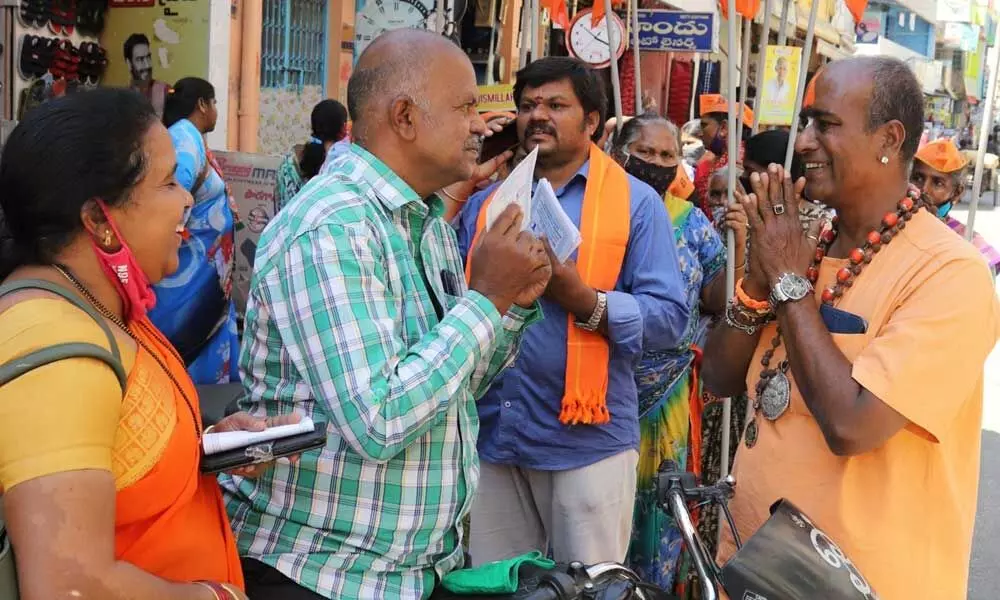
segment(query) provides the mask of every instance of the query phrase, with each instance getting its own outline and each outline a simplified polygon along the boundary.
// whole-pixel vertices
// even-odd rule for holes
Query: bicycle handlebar
[[[701,502],[710,501],[719,503],[725,513],[731,527],[733,523],[725,503],[734,495],[735,478],[728,476],[715,485],[709,486],[701,486],[696,475],[679,469],[677,464],[672,461],[665,461],[660,468],[656,479],[657,498],[660,506],[674,516],[686,545],[689,549],[702,586],[702,599],[707,600],[717,600],[719,596],[716,586],[719,582],[719,569],[713,558],[709,554],[694,525],[688,506],[688,501]],[[741,545],[735,529],[733,529],[737,547]]]

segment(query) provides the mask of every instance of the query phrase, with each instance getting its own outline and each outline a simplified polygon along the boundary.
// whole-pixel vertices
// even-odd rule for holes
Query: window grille
[[[301,89],[305,86],[323,86],[325,78],[326,38],[327,13],[326,0],[264,0],[261,71],[261,85],[265,88]]]

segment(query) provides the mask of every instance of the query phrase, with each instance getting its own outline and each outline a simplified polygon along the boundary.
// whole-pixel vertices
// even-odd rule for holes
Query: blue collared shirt
[[[478,446],[481,460],[496,464],[511,464],[539,470],[566,470],[587,466],[618,453],[639,447],[638,405],[634,368],[644,350],[663,350],[675,346],[683,335],[689,312],[676,254],[671,223],[662,199],[648,185],[629,175],[630,231],[624,262],[614,291],[607,292],[610,357],[607,405],[611,415],[609,424],[568,426],[558,420],[564,391],[568,318],[565,309],[545,297],[540,300],[545,318],[525,332],[519,356],[514,365],[497,378],[488,393],[478,402],[481,427]],[[568,215],[579,228],[589,161],[556,194]],[[472,196],[456,220],[460,250],[467,257],[481,206],[493,187]],[[604,201],[625,201],[609,198]]]

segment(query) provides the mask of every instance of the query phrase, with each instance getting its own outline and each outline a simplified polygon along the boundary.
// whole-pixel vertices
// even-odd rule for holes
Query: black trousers
[[[326,600],[325,597],[302,587],[272,567],[254,559],[243,557],[241,559],[247,594],[250,600]]]

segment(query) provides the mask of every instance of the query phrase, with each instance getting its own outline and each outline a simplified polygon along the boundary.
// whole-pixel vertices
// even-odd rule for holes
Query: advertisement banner
[[[760,124],[791,126],[796,96],[796,87],[798,80],[802,49],[798,47],[788,46],[768,46],[765,58],[764,82],[762,87],[758,110]]]
[[[976,52],[966,53],[965,57],[964,80],[967,95],[981,99],[983,95],[983,71],[982,67],[986,54],[986,47],[984,41],[980,41]]]
[[[275,214],[275,190],[277,170],[283,157],[220,151],[213,153],[223,172],[223,176],[235,200],[240,218],[236,225],[235,240],[236,249],[233,282],[233,297],[238,315],[245,314],[253,263],[260,234]]]
[[[946,22],[944,25],[943,35],[941,37],[941,42],[944,47],[967,52],[974,52],[978,46],[980,34],[980,27],[966,23],[950,22]]]
[[[495,85],[482,85],[478,86],[478,110],[481,112],[496,112],[501,111],[516,112],[516,107],[513,98],[513,84],[497,84]]]
[[[884,27],[879,17],[870,17],[866,16],[865,19],[858,23],[855,28],[855,32],[856,36],[855,41],[856,44],[872,44],[877,43]]]
[[[160,114],[166,93],[176,81],[184,77],[207,78],[209,49],[209,3],[192,0],[160,0],[155,4],[130,0],[112,0],[112,9],[107,11],[107,21],[100,41],[108,51],[109,63],[103,83],[108,86],[133,87],[143,91]]]
[[[641,51],[676,52],[700,52],[711,53],[713,49],[714,13],[699,13],[654,9],[640,9],[638,13],[639,29],[639,47]]]

